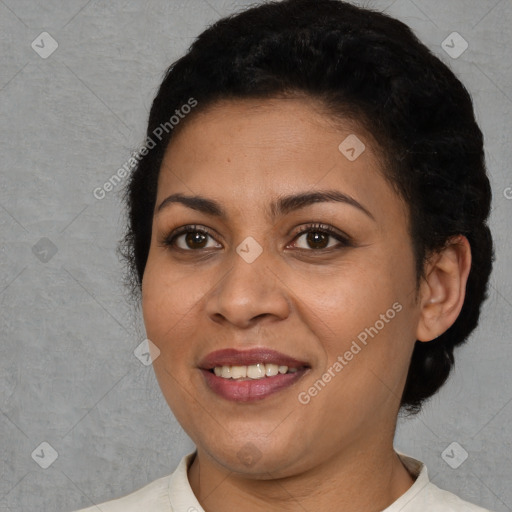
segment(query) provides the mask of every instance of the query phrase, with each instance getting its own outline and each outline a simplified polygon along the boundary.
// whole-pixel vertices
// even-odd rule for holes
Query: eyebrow
[[[338,202],[350,205],[358,209],[375,221],[375,218],[369,210],[352,197],[336,190],[322,190],[324,191],[307,192],[284,196],[271,203],[270,208],[270,216],[273,218],[284,215],[319,202]],[[156,214],[160,213],[163,209],[174,203],[180,203],[192,209],[203,213],[209,215],[221,218],[227,218],[227,213],[217,201],[200,196],[189,196],[179,193],[175,193],[164,199],[156,209]]]

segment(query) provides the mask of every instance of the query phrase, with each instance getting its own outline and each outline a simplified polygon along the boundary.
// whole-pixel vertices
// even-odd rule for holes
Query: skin
[[[461,235],[428,262],[425,279],[417,291],[412,243],[407,230],[407,208],[382,175],[382,163],[374,139],[354,122],[332,123],[312,99],[222,101],[187,120],[168,146],[159,177],[156,206],[171,194],[199,195],[217,201],[227,213],[223,219],[174,203],[154,214],[151,245],[142,285],[142,307],[147,336],[161,351],[152,364],[166,401],[198,450],[188,472],[191,488],[207,512],[267,510],[382,511],[404,493],[414,481],[393,450],[393,440],[400,401],[415,340],[428,341],[445,331],[456,319],[462,307],[471,258],[468,241]],[[260,401],[239,403],[223,399],[208,389],[197,364],[210,352],[225,348],[245,349],[264,346],[308,362],[310,370],[292,386]],[[403,307],[307,405],[298,402],[298,394],[308,390],[350,347],[364,329],[371,326],[397,302]],[[268,215],[269,204],[283,195],[330,189],[350,195],[372,214],[372,218],[354,206],[338,202],[319,202],[274,218]],[[190,224],[208,228],[213,233],[201,245],[180,236],[173,247],[161,243],[174,229]],[[304,230],[309,222],[329,225],[351,237],[352,246],[344,246],[331,236],[309,241]],[[367,147],[357,159],[351,162],[337,148],[349,134],[355,134]],[[263,248],[260,257],[248,264],[235,250],[250,235]]]

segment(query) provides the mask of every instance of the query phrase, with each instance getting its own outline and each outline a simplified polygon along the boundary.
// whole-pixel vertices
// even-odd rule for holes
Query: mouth
[[[225,399],[240,402],[248,402],[263,399],[292,385],[304,375],[311,368],[309,364],[272,350],[262,348],[243,351],[228,349],[217,351],[210,354],[200,363],[199,368],[203,374],[207,387],[216,394]]]

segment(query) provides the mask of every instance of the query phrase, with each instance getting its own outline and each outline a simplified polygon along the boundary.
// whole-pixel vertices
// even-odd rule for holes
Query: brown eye
[[[203,234],[198,232],[194,233],[186,233],[184,239],[186,246],[192,249],[204,248],[207,240],[208,235]]]
[[[345,247],[353,245],[348,237],[348,236],[339,233],[329,226],[315,224],[315,225],[308,226],[296,236],[295,240],[299,240],[303,237],[306,246],[298,247],[299,249],[312,250],[317,250],[330,249],[336,247]],[[338,241],[333,243],[329,244],[329,238]]]
[[[214,238],[207,230],[193,226],[185,226],[172,233],[163,240],[163,245],[173,248],[175,248],[186,251],[193,251],[209,248],[218,247],[215,244],[209,247],[207,246],[208,238]]]
[[[324,233],[320,232],[309,232],[306,237],[306,241],[312,248],[317,249],[322,249],[327,247],[330,236]]]

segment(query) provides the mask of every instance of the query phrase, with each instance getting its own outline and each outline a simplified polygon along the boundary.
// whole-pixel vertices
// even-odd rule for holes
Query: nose
[[[214,321],[218,323],[228,323],[242,329],[248,328],[264,320],[269,322],[286,319],[290,313],[290,302],[286,286],[280,278],[274,256],[264,250],[256,260],[249,262],[234,251],[230,262],[231,266],[211,292],[206,305],[207,314]]]

